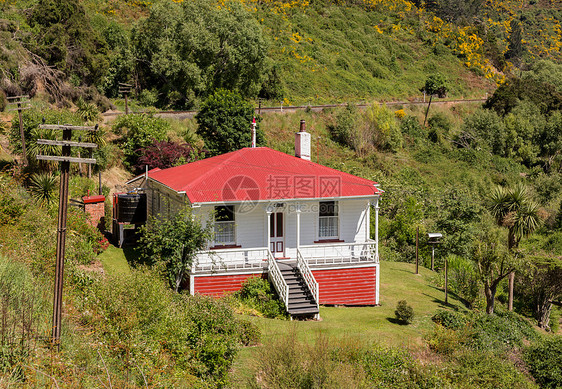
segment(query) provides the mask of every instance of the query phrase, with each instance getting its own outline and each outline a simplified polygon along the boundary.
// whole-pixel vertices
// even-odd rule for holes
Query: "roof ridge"
[[[338,173],[339,174],[343,174],[351,177],[357,179],[357,178],[368,181],[373,182],[377,185],[379,183],[372,180],[349,173],[335,169],[315,162],[311,160],[307,160],[299,157],[284,153],[278,150],[273,149],[269,149],[283,155],[299,159],[303,161],[325,169],[329,169],[330,170]],[[263,147],[266,148],[268,147]]]

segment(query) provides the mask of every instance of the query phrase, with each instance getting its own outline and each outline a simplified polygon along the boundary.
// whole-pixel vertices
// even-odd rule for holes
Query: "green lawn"
[[[449,294],[449,306],[444,305],[444,291],[431,285],[432,271],[420,267],[420,275],[415,275],[415,265],[395,262],[381,262],[380,307],[320,307],[321,321],[288,321],[251,317],[247,317],[261,329],[262,344],[266,345],[293,330],[301,341],[313,343],[321,334],[329,338],[348,339],[357,339],[366,344],[377,343],[389,346],[415,347],[423,344],[423,336],[433,328],[432,315],[440,308],[465,309],[463,304],[456,298]],[[234,369],[233,380],[235,384],[242,384],[249,377],[251,362],[257,355],[260,346],[240,350]],[[414,322],[409,325],[396,324],[394,312],[397,302],[404,299],[413,307],[415,314]]]
[[[112,245],[110,245],[108,249],[98,256],[98,259],[102,262],[104,270],[109,274],[113,274],[126,273],[130,271],[129,264],[127,258],[131,258],[136,256],[134,250],[130,248],[126,248],[122,249]]]

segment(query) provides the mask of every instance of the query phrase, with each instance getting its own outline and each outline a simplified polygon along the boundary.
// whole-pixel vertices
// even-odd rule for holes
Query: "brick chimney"
[[[300,120],[300,130],[295,135],[295,156],[307,160],[311,160],[311,137],[310,133],[306,132],[306,127],[305,120]]]

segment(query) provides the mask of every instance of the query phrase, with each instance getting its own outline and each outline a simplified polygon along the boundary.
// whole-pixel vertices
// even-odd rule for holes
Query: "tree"
[[[538,253],[530,256],[528,263],[529,269],[524,276],[524,293],[532,302],[533,312],[537,321],[537,325],[541,328],[549,328],[550,316],[553,301],[562,298],[562,259],[558,256],[546,253]]]
[[[517,263],[517,258],[509,252],[501,241],[501,231],[496,228],[491,228],[485,225],[483,230],[475,241],[473,246],[472,257],[477,266],[479,277],[484,286],[484,290],[486,301],[486,314],[493,314],[494,310],[496,293],[499,283],[513,271],[514,271]]]
[[[441,249],[441,253],[451,253],[460,256],[467,256],[470,252],[472,243],[478,231],[478,223],[481,219],[482,210],[482,206],[478,204],[469,191],[455,188],[450,188],[444,192],[442,200],[438,206],[439,213],[436,222],[437,230],[443,233],[443,243]]]
[[[534,232],[539,226],[540,222],[538,215],[538,204],[532,200],[525,186],[519,182],[514,188],[506,188],[498,186],[492,190],[488,200],[488,208],[494,218],[499,226],[503,226],[508,228],[508,237],[507,241],[508,249],[512,253],[518,246],[522,238],[527,236]],[[509,310],[513,310],[513,288],[515,273],[509,275]]]
[[[507,60],[511,60],[517,68],[520,64],[522,55],[524,51],[522,41],[522,33],[521,22],[515,18],[510,21],[510,29],[511,31],[509,37],[508,51],[506,52],[505,56]]]
[[[151,7],[149,16],[138,23],[132,31],[132,43],[136,55],[141,87],[159,86],[161,105],[169,104],[186,107],[193,106],[195,97],[205,97],[217,88],[238,89],[246,95],[256,96],[259,90],[266,70],[267,46],[259,24],[253,15],[239,2],[231,2],[222,6],[203,0],[181,2],[163,1]]]
[[[219,89],[205,100],[200,110],[196,116],[198,124],[197,132],[204,139],[206,148],[211,156],[237,150],[242,148],[251,146],[251,126],[255,111],[253,105],[247,101],[245,101],[239,93],[223,89]],[[256,129],[257,146],[265,145],[265,136],[257,124]]]
[[[86,11],[79,0],[39,0],[31,10],[29,18],[29,23],[33,30],[41,33],[32,35],[26,44],[32,52],[42,57],[48,64],[64,72],[69,76],[73,75],[76,82],[89,84],[99,81],[108,68],[107,51],[107,44],[97,29],[93,28]]]
[[[146,225],[141,228],[140,246],[142,251],[140,256],[152,265],[160,264],[164,266],[170,285],[178,292],[187,273],[191,267],[198,251],[203,250],[211,237],[212,225],[202,226],[200,221],[192,215],[191,210],[187,208],[168,218],[159,219],[152,217]]]
[[[429,76],[426,80],[424,86],[419,91],[424,92],[431,97],[430,98],[427,109],[425,114],[424,123],[424,127],[425,127],[430,106],[434,95],[438,96],[440,98],[445,98],[448,91],[445,78],[441,74],[437,73]]]

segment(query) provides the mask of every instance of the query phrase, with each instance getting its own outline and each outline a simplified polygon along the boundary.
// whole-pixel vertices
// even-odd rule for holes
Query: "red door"
[[[281,212],[270,213],[270,249],[275,258],[284,257],[284,214]]]

